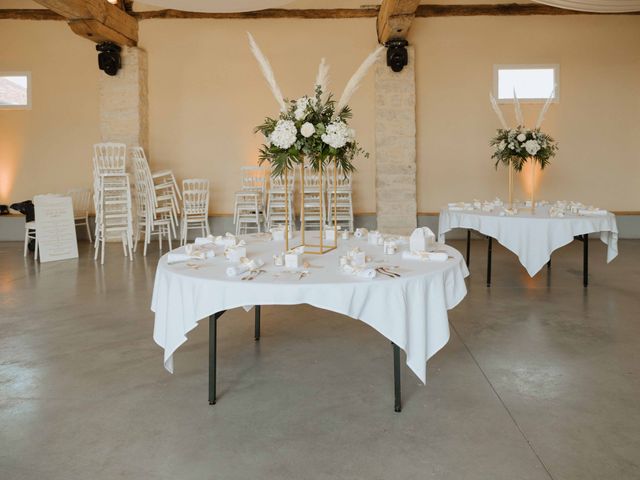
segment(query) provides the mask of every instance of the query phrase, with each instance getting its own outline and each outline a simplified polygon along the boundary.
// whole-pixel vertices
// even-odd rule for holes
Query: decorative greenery
[[[541,132],[539,128],[533,129],[527,129],[521,125],[513,129],[498,129],[497,134],[489,143],[496,149],[491,158],[496,159],[495,168],[501,163],[507,166],[511,163],[516,171],[521,171],[524,165],[529,159],[540,164],[542,170],[550,163],[550,158],[554,157],[558,149],[557,144],[553,138],[545,133]]]
[[[336,112],[336,104],[331,94],[325,96],[321,86],[316,84],[314,97],[304,96],[296,100],[287,101],[287,108],[276,118],[267,117],[263,123],[255,128],[255,132],[261,132],[267,139],[260,149],[259,161],[261,165],[266,161],[272,165],[272,176],[282,176],[286,170],[291,170],[298,164],[303,164],[306,158],[315,172],[333,162],[346,174],[356,170],[352,162],[356,155],[361,154],[368,158],[369,154],[363,150],[355,140],[355,131],[348,126],[348,120],[353,116],[348,104]]]

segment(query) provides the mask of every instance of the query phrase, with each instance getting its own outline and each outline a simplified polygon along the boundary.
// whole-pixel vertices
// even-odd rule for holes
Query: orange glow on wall
[[[538,193],[542,178],[543,175],[541,170],[539,164],[529,161],[524,165],[524,166],[519,176],[520,177],[519,181],[524,192],[526,192],[527,198],[531,195],[532,191],[537,194]],[[532,180],[532,168],[535,168],[535,171],[533,181]]]
[[[7,204],[11,203],[11,195],[15,183],[15,179],[17,171],[18,157],[19,159],[18,148],[11,148],[13,145],[0,144],[0,204]]]

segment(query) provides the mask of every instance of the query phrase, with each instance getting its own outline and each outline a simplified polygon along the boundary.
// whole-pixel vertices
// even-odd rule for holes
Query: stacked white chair
[[[120,238],[123,245],[124,255],[132,258],[133,225],[132,220],[132,202],[129,178],[126,172],[126,145],[115,143],[94,144],[93,170],[94,174],[94,202],[96,214],[95,245],[95,254],[93,258],[97,259],[99,250],[101,250],[101,264],[104,264],[105,242],[113,238]]]
[[[246,167],[241,167],[242,177],[242,189],[235,194],[234,215],[234,223],[236,226],[236,235],[247,233],[251,230],[262,232],[262,221],[264,217],[264,210],[266,183],[266,172],[264,168],[256,167]]]
[[[137,223],[134,244],[134,251],[136,250],[140,237],[140,233],[144,233],[144,248],[143,253],[145,257],[147,252],[147,247],[151,240],[152,235],[158,235],[159,248],[162,252],[162,238],[166,237],[169,245],[169,249],[172,250],[171,234],[171,230],[173,226],[173,210],[170,204],[163,206],[159,205],[156,194],[156,190],[146,161],[143,156],[137,155],[132,155],[135,179],[136,203],[136,217]]]
[[[24,257],[28,256],[28,245],[30,240],[35,240],[34,260],[38,260],[39,247],[36,232],[36,225],[35,221],[25,222],[25,228],[24,251]]]
[[[169,209],[171,213],[171,228],[175,237],[179,222],[178,217],[180,210],[178,198],[182,198],[172,173],[168,170],[162,172],[169,172],[165,178],[170,179],[165,182],[158,182],[150,168],[144,151],[142,147],[131,147],[128,154],[134,163],[134,168],[137,166],[144,170],[145,179],[150,189],[154,190],[152,197],[154,197],[156,211],[163,212]]]
[[[321,182],[319,173],[312,170],[309,165],[304,165],[304,177],[301,181],[304,193],[301,197],[301,214],[304,218],[305,229],[308,230],[320,229],[321,217],[325,223],[327,222],[325,189],[326,181],[326,172],[323,171],[323,177]]]
[[[285,176],[271,177],[270,184],[267,196],[266,223],[266,227],[267,231],[275,226],[284,224],[288,216],[288,221],[291,228],[294,226],[294,209],[295,171],[287,176],[287,187],[285,190]]]
[[[354,223],[352,197],[352,179],[351,174],[345,174],[343,170],[339,168],[335,172],[335,167],[333,166],[327,169],[327,189],[328,225],[334,225],[334,212],[336,217],[338,225],[351,231],[354,231]]]
[[[89,213],[92,193],[90,189],[72,189],[67,192],[67,196],[71,196],[74,214],[74,220],[76,227],[79,226],[85,225],[90,243],[92,242],[92,238],[89,220]]]
[[[188,230],[200,230],[201,236],[206,236],[210,234],[208,219],[209,205],[209,191],[210,185],[208,180],[204,179],[187,179],[183,181],[183,188],[182,197],[183,201],[182,216],[180,230],[181,245],[185,245],[187,241]]]

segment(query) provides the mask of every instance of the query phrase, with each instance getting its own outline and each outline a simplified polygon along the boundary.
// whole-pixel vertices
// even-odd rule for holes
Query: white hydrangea
[[[271,143],[282,149],[287,149],[296,142],[297,130],[293,121],[289,120],[279,120],[270,136]]]
[[[517,140],[521,142],[524,142],[526,139],[526,134],[522,133],[521,133],[517,136]]]
[[[315,132],[315,127],[310,122],[306,122],[301,126],[300,130],[300,134],[301,133],[303,137],[308,138],[312,136]]]
[[[526,150],[530,155],[535,156],[540,149],[541,148],[539,143],[535,140],[528,140],[524,145],[524,146]]]
[[[336,149],[341,148],[349,141],[351,135],[350,130],[346,124],[340,121],[336,121],[329,124],[326,129],[326,133],[322,135],[322,141],[327,144]]]

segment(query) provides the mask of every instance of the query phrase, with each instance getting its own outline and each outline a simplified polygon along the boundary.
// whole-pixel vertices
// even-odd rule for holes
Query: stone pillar
[[[376,105],[375,132],[377,228],[385,233],[408,234],[417,226],[416,175],[416,157],[415,78],[414,49],[409,45],[408,49],[409,61],[400,73],[395,73],[386,64],[386,55],[381,56],[376,65],[375,78],[375,99]]]
[[[104,73],[100,75],[99,89],[100,126],[101,138],[103,142],[119,142],[124,143],[128,146],[142,146],[148,154],[148,97],[147,74],[147,52],[137,47],[123,47],[122,54],[122,69],[114,76],[109,76]]]

